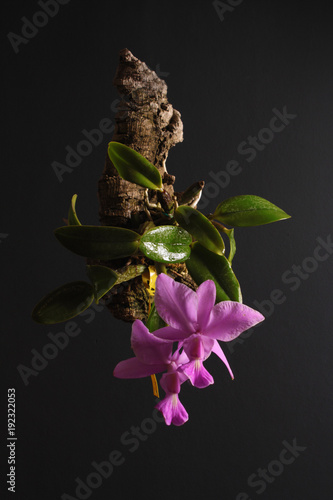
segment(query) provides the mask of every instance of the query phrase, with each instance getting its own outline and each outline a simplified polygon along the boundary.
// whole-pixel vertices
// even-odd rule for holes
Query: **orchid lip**
[[[176,393],[172,394],[172,405],[174,408],[177,407],[178,401],[178,395],[179,394]]]

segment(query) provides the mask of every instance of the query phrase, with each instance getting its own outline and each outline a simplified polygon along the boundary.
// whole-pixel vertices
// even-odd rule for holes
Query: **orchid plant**
[[[131,345],[135,356],[118,363],[114,370],[115,378],[134,378],[151,377],[154,395],[159,396],[156,374],[162,373],[160,384],[166,396],[155,405],[163,414],[166,424],[183,425],[188,419],[188,414],[178,397],[181,386],[185,381],[198,388],[204,388],[215,382],[203,364],[212,353],[220,358],[233,378],[233,374],[220,343],[231,341],[246,330],[264,320],[261,313],[243,304],[240,286],[232,268],[232,263],[236,250],[234,227],[263,225],[290,217],[285,212],[265,199],[252,195],[236,196],[223,201],[217,206],[213,214],[206,216],[196,209],[192,201],[183,196],[179,206],[176,199],[170,200],[167,192],[163,189],[162,178],[157,168],[137,152],[120,143],[110,142],[108,151],[109,156],[121,178],[157,193],[159,202],[156,207],[160,214],[159,223],[150,222],[141,226],[138,231],[118,227],[81,225],[76,212],[76,194],[72,199],[68,216],[68,224],[55,230],[55,236],[62,245],[74,253],[95,261],[110,262],[126,257],[143,255],[148,265],[138,265],[131,271],[127,269],[117,272],[106,265],[87,265],[87,272],[90,282],[82,281],[71,282],[58,288],[44,297],[35,307],[32,314],[33,320],[43,324],[52,324],[68,320],[81,313],[91,305],[93,301],[97,303],[116,285],[140,276],[147,285],[150,297],[149,314],[146,321],[135,320],[132,326]],[[168,267],[176,263],[185,263],[188,272],[197,286],[196,291],[168,275]],[[227,258],[222,234],[229,239],[229,250]]]

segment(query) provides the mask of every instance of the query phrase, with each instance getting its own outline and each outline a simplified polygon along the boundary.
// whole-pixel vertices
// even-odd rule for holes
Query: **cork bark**
[[[121,97],[115,119],[115,129],[111,140],[125,144],[140,153],[158,168],[163,180],[163,186],[171,198],[175,195],[174,188],[175,177],[167,172],[166,162],[170,148],[183,140],[183,126],[180,113],[167,101],[167,84],[126,48],[120,51],[118,68],[113,82]],[[147,210],[147,204],[145,200],[145,189],[120,178],[107,154],[103,172],[98,184],[98,192],[100,207],[100,221],[102,225],[122,227],[140,232],[143,223],[150,219],[154,221],[158,215],[152,210]],[[148,312],[148,294],[141,275],[113,287],[111,291],[112,300],[107,301],[110,310],[114,316],[125,321],[145,320]],[[142,256],[102,263],[116,270],[128,268],[135,276],[135,270],[154,263]],[[168,265],[168,273],[176,279],[195,289],[195,284],[188,274],[184,264]],[[157,202],[155,192],[149,190],[148,195],[151,203]]]

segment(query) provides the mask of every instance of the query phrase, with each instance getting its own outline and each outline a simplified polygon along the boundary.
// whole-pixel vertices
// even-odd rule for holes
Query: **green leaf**
[[[87,265],[87,274],[93,285],[95,299],[96,303],[111,289],[118,279],[118,275],[114,271],[109,268],[105,266],[95,265]]]
[[[128,229],[105,226],[82,226],[66,226],[58,228],[54,232],[56,237],[61,244],[72,252],[85,257],[106,260],[116,259],[132,255],[137,249],[139,245],[140,235]]]
[[[93,301],[94,297],[93,287],[89,283],[81,281],[76,281],[64,285],[56,289],[44,297],[35,307],[32,313],[32,319],[37,322],[43,324],[53,324],[69,320],[70,319],[81,313],[89,307]]]
[[[174,216],[179,225],[187,231],[206,248],[215,253],[221,255],[224,253],[225,249],[224,243],[220,234],[210,221],[201,213],[197,210],[185,205],[183,205],[178,207],[174,214]]]
[[[227,235],[229,239],[230,248],[229,253],[228,260],[230,263],[231,264],[236,252],[236,244],[234,236],[234,228],[233,228],[229,230],[225,230],[225,232]]]
[[[217,295],[217,302],[228,300],[242,302],[242,297],[239,283],[235,275],[227,258],[223,255],[218,255],[210,251],[197,242],[193,246],[190,258],[187,260],[186,265],[190,274],[198,285],[207,280],[212,280],[215,282]]]
[[[77,198],[77,194],[74,194],[72,198],[71,203],[69,210],[68,217],[68,224],[71,225],[81,225],[76,213],[76,209],[75,207]]]
[[[150,332],[153,332],[157,330],[166,326],[166,324],[158,314],[155,305],[155,303],[153,303],[147,320],[146,322],[146,326]]]
[[[289,218],[291,217],[281,209],[268,201],[258,196],[252,195],[239,195],[225,200],[219,204],[211,218],[234,227],[241,227],[262,225]]]
[[[218,231],[222,232],[228,236],[229,240],[229,253],[228,260],[231,264],[236,252],[236,244],[234,236],[234,228],[229,229],[227,228],[219,222],[215,220],[212,221],[212,222],[215,228],[216,227]]]
[[[183,262],[188,259],[191,251],[189,246],[192,241],[191,235],[185,230],[176,226],[164,225],[165,226],[160,226],[146,233],[141,237],[140,250],[149,258],[157,262],[168,263],[172,263]]]
[[[109,157],[119,174],[123,179],[149,189],[161,190],[162,186],[162,179],[158,169],[145,158],[142,155],[125,145],[117,142],[110,142],[109,144],[108,151]]]

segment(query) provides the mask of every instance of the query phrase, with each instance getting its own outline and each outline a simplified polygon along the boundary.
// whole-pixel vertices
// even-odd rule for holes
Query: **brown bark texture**
[[[115,127],[112,140],[125,144],[143,155],[159,170],[163,180],[163,186],[171,198],[180,197],[182,193],[174,193],[175,177],[167,172],[166,165],[169,149],[183,140],[183,126],[180,113],[167,101],[167,84],[127,49],[120,50],[119,64],[113,82],[121,97],[115,119]],[[100,221],[102,225],[122,227],[141,232],[145,222],[152,220],[159,226],[160,211],[155,213],[150,205],[156,202],[156,191],[148,191],[149,205],[145,196],[145,189],[121,178],[107,155],[103,172],[98,184],[98,192],[100,207]],[[129,258],[101,263],[122,273],[124,281],[116,284],[109,293],[108,308],[116,318],[131,322],[137,319],[146,320],[148,312],[149,296],[141,275],[141,271],[154,263],[142,255]],[[187,272],[185,264],[167,265],[168,273],[177,280],[195,289],[196,285]]]

